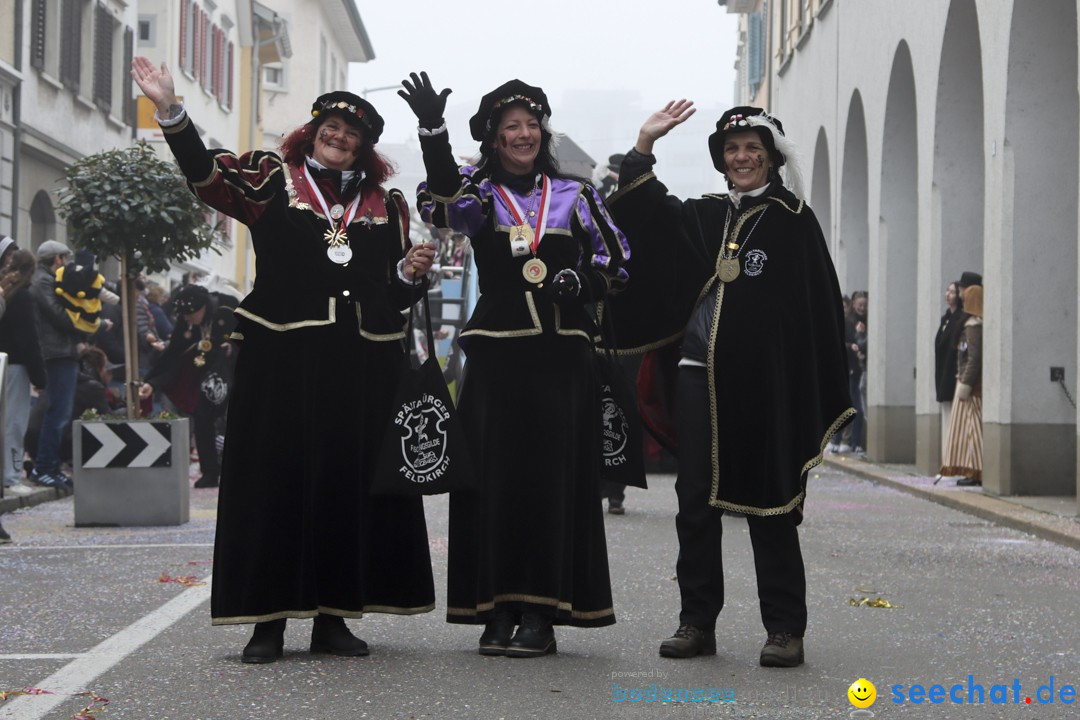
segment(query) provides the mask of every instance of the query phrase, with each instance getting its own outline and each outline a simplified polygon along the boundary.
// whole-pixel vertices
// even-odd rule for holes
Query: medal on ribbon
[[[330,225],[330,229],[324,233],[324,240],[328,243],[327,256],[332,262],[341,265],[345,265],[352,259],[353,253],[348,244],[349,239],[345,228],[351,223],[358,209],[361,198],[359,192],[350,203],[348,209],[339,204],[329,207],[321,191],[314,181],[306,164],[303,169],[308,182],[314,195],[319,202]]]
[[[541,173],[536,180],[540,187],[534,186],[528,209],[522,212],[513,196],[501,185],[494,185],[495,189],[503,200],[515,223],[508,230],[512,257],[534,256],[522,268],[523,275],[529,283],[540,284],[547,275],[547,267],[542,261],[535,257],[539,242],[546,227],[547,208],[550,200],[548,177]],[[532,208],[538,194],[540,199],[538,211],[534,212]],[[536,220],[535,229],[530,225],[529,218],[535,216]]]
[[[541,284],[547,275],[547,265],[541,260],[534,257],[527,261],[522,268],[522,272],[525,279],[532,284]]]

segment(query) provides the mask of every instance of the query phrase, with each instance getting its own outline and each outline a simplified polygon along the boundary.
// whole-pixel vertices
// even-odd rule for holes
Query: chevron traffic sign
[[[147,422],[108,423],[100,422],[83,422],[82,427],[82,468],[167,467],[171,467],[171,427],[169,423]]]

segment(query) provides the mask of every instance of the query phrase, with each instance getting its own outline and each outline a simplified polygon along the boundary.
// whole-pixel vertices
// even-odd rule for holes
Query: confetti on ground
[[[192,587],[205,585],[206,583],[202,581],[199,581],[197,576],[171,576],[166,572],[162,572],[159,582],[162,583],[175,583],[187,587]]]
[[[849,605],[859,607],[869,607],[895,609],[902,609],[904,606],[893,604],[879,596],[873,600],[865,596],[858,599],[854,598],[849,598]]]
[[[89,704],[71,716],[72,720],[97,720],[93,716],[105,709],[110,701],[91,690],[82,692],[69,694],[70,697],[87,697],[91,699]],[[0,691],[0,702],[6,701],[8,698],[23,695],[52,695],[59,694],[50,691],[34,687],[28,686],[20,690]]]

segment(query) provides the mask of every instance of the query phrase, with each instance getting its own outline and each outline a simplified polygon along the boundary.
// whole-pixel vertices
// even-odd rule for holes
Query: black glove
[[[426,73],[422,71],[418,77],[416,73],[410,73],[412,84],[407,80],[402,81],[405,90],[399,90],[398,94],[407,102],[419,121],[421,127],[432,129],[439,127],[443,124],[443,116],[447,96],[453,91],[447,87],[437,94]]]
[[[577,298],[580,293],[581,284],[578,275],[574,270],[567,268],[557,272],[549,285],[552,296],[556,302],[560,302],[570,300]]]

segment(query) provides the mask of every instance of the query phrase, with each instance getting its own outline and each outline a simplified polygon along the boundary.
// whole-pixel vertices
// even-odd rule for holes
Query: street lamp
[[[382,86],[370,88],[365,88],[361,90],[361,96],[366,98],[369,93],[379,91],[399,89],[402,86],[398,85],[390,85],[386,86]]]

